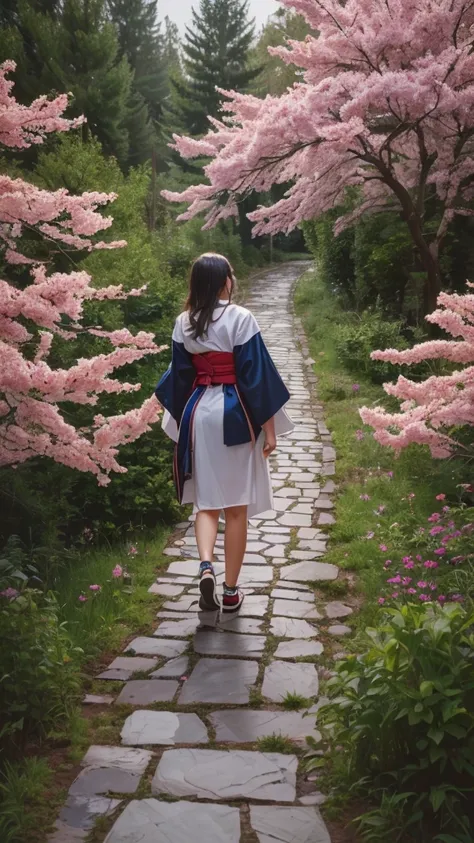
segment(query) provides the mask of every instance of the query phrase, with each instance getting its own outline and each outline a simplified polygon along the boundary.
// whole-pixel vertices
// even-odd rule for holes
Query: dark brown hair
[[[228,260],[219,254],[207,253],[198,258],[194,263],[191,272],[189,284],[189,293],[186,305],[194,340],[203,337],[206,333],[210,324],[213,320],[213,314],[218,304],[220,293],[225,286],[228,278],[232,280],[231,295],[234,289],[235,280],[232,268]]]

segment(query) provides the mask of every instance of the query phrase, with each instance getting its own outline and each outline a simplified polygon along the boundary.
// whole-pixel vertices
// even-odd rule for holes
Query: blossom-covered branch
[[[0,178],[0,249],[8,264],[31,264],[31,283],[21,288],[5,278],[0,280],[0,466],[18,465],[35,456],[46,456],[73,468],[94,473],[101,484],[107,484],[110,472],[124,472],[117,461],[118,447],[139,437],[158,419],[160,407],[154,398],[146,400],[141,407],[113,417],[96,416],[90,427],[78,429],[64,419],[59,407],[60,402],[96,406],[101,395],[124,393],[140,390],[140,384],[129,384],[111,376],[118,368],[159,352],[152,335],[143,331],[134,336],[126,329],[106,331],[99,327],[85,328],[82,323],[84,302],[114,300],[139,295],[143,290],[124,291],[121,285],[94,289],[90,276],[84,271],[50,272],[22,245],[22,235],[32,230],[41,237],[71,249],[88,250],[117,248],[126,244],[122,241],[96,242],[93,235],[110,228],[113,218],[102,215],[99,209],[116,196],[94,192],[72,197],[66,190],[50,192],[3,174]],[[67,97],[61,96],[51,101],[43,96],[28,107],[19,105],[11,94],[12,84],[5,75],[15,67],[11,61],[0,66],[0,143],[11,148],[24,148],[33,143],[41,143],[46,133],[69,130],[82,122],[66,120],[62,114],[67,105]],[[90,334],[110,344],[111,351],[86,359],[80,359],[68,369],[54,368],[47,363],[55,337],[71,341],[80,334]]]
[[[360,412],[363,421],[374,428],[376,440],[399,451],[412,443],[428,445],[434,457],[444,458],[451,454],[456,445],[452,432],[453,428],[474,424],[474,346],[474,295],[470,293],[463,295],[442,293],[438,298],[439,309],[427,317],[430,322],[439,326],[452,336],[453,340],[439,340],[422,343],[404,351],[390,349],[383,351],[374,351],[371,356],[375,360],[410,365],[429,360],[443,359],[452,364],[453,371],[442,376],[432,376],[421,382],[415,382],[401,376],[395,384],[385,384],[384,391],[402,401],[400,413],[389,413],[381,408],[363,408]]]
[[[188,204],[182,220],[206,212],[206,227],[237,211],[237,203],[251,191],[266,193],[275,184],[292,184],[283,199],[250,213],[256,235],[290,231],[304,220],[309,220],[344,202],[348,186],[359,189],[359,205],[335,224],[337,233],[363,214],[395,207],[402,213],[427,274],[427,308],[433,311],[441,285],[439,251],[454,214],[472,214],[474,171],[474,4],[469,0],[388,0],[378,3],[367,0],[282,0],[282,4],[303,14],[317,35],[269,51],[303,70],[301,80],[280,97],[257,97],[224,91],[223,120],[214,120],[207,136],[200,140],[174,136],[175,147],[185,159],[206,156],[212,159],[204,170],[208,183],[190,187],[181,194],[165,192],[167,199]],[[436,231],[424,227],[425,205],[436,195],[441,215]]]

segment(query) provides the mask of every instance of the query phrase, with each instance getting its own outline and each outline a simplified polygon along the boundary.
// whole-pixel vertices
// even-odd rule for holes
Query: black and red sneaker
[[[222,613],[233,613],[239,611],[244,601],[244,593],[237,588],[232,590],[224,586],[224,593],[222,603]]]
[[[217,586],[216,579],[213,567],[211,563],[203,562],[200,567],[200,582],[199,586],[200,592],[199,609],[204,612],[220,611],[221,606],[217,596]]]

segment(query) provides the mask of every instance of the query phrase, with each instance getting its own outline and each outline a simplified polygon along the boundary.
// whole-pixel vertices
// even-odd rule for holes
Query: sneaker
[[[234,593],[229,593],[225,591],[222,602],[222,613],[234,613],[239,611],[243,603],[244,599],[244,593],[237,588]]]
[[[213,567],[211,563],[201,563],[200,572],[200,585],[199,583],[200,594],[199,607],[201,611],[218,611],[221,607],[217,595],[217,586],[216,579]]]

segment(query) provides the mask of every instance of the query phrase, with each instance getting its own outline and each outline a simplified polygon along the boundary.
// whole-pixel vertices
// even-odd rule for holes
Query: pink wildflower
[[[96,584],[93,584],[89,586],[89,589],[93,592],[100,592],[102,587],[100,585]]]
[[[419,600],[423,602],[429,602],[431,601],[431,597],[429,595],[425,594],[420,594],[419,596]]]
[[[78,600],[83,603],[86,602],[87,602],[87,597],[85,595],[81,594],[80,596],[79,594]]]
[[[389,548],[385,545],[380,543],[379,548],[382,552],[386,552],[388,549]]]
[[[431,536],[435,536],[443,532],[444,528],[443,527],[438,525],[439,526],[435,526],[430,529],[429,533]]]
[[[368,501],[370,500],[370,496],[366,494],[361,494],[360,496],[360,500],[364,501]]]
[[[445,554],[446,553],[446,549],[442,547],[434,550],[434,553],[439,556],[441,556]]]
[[[428,587],[428,583],[425,581],[419,581],[417,584],[418,588],[423,589],[427,588]]]
[[[358,441],[363,441],[365,437],[364,431],[359,429],[359,430],[356,431],[355,436]]]
[[[432,560],[428,560],[424,562],[424,567],[428,569],[435,569],[439,567],[439,566],[438,562]]]
[[[391,596],[394,600],[395,599],[399,596],[399,592],[395,592],[394,593],[393,592]]]
[[[412,581],[412,578],[407,576],[404,576],[401,581],[404,586],[408,586]]]
[[[1,592],[0,591],[0,596],[4,597],[9,600],[11,601],[15,599],[19,596],[19,591],[14,588],[10,587]]]
[[[439,603],[443,603],[446,602],[446,598],[447,599],[445,595],[439,595],[438,598],[437,597]]]
[[[444,501],[446,499],[446,495],[442,493],[436,496],[436,500],[440,501]]]
[[[407,594],[413,595],[417,593],[416,589],[412,587],[408,589],[407,590]]]
[[[464,602],[464,597],[460,594],[455,594],[451,596],[450,600],[453,602]]]
[[[360,385],[356,383],[355,382],[352,386],[352,391],[356,393],[360,391]]]
[[[123,568],[119,565],[118,565],[113,569],[112,573],[112,577],[117,579],[123,576]]]
[[[441,514],[436,512],[437,513],[433,513],[428,519],[429,522],[436,522],[440,520],[441,518]]]
[[[389,479],[393,479],[393,471],[389,471],[388,473],[387,471],[387,476]]]
[[[412,570],[415,566],[415,564],[413,560],[412,559],[408,559],[405,563],[404,561],[404,566],[406,570]]]
[[[137,555],[138,551],[137,547],[133,546],[131,546],[128,552],[128,555],[132,556]]]
[[[385,598],[381,597],[378,599],[378,603],[381,605],[383,605],[385,602]]]
[[[375,535],[376,534],[372,531],[369,531],[367,534],[366,538],[369,540],[373,539]]]
[[[390,560],[386,560],[384,564],[384,568],[386,569],[390,567],[392,563],[392,560],[388,559]]]
[[[379,514],[383,514],[385,512],[386,508],[386,506],[384,505],[379,505],[378,509],[377,507],[377,511]]]
[[[387,580],[387,583],[392,584],[398,584],[402,582],[402,579],[400,575],[398,573],[396,576]]]
[[[408,495],[408,499],[411,500],[415,498],[416,497],[415,493],[411,493]]]

